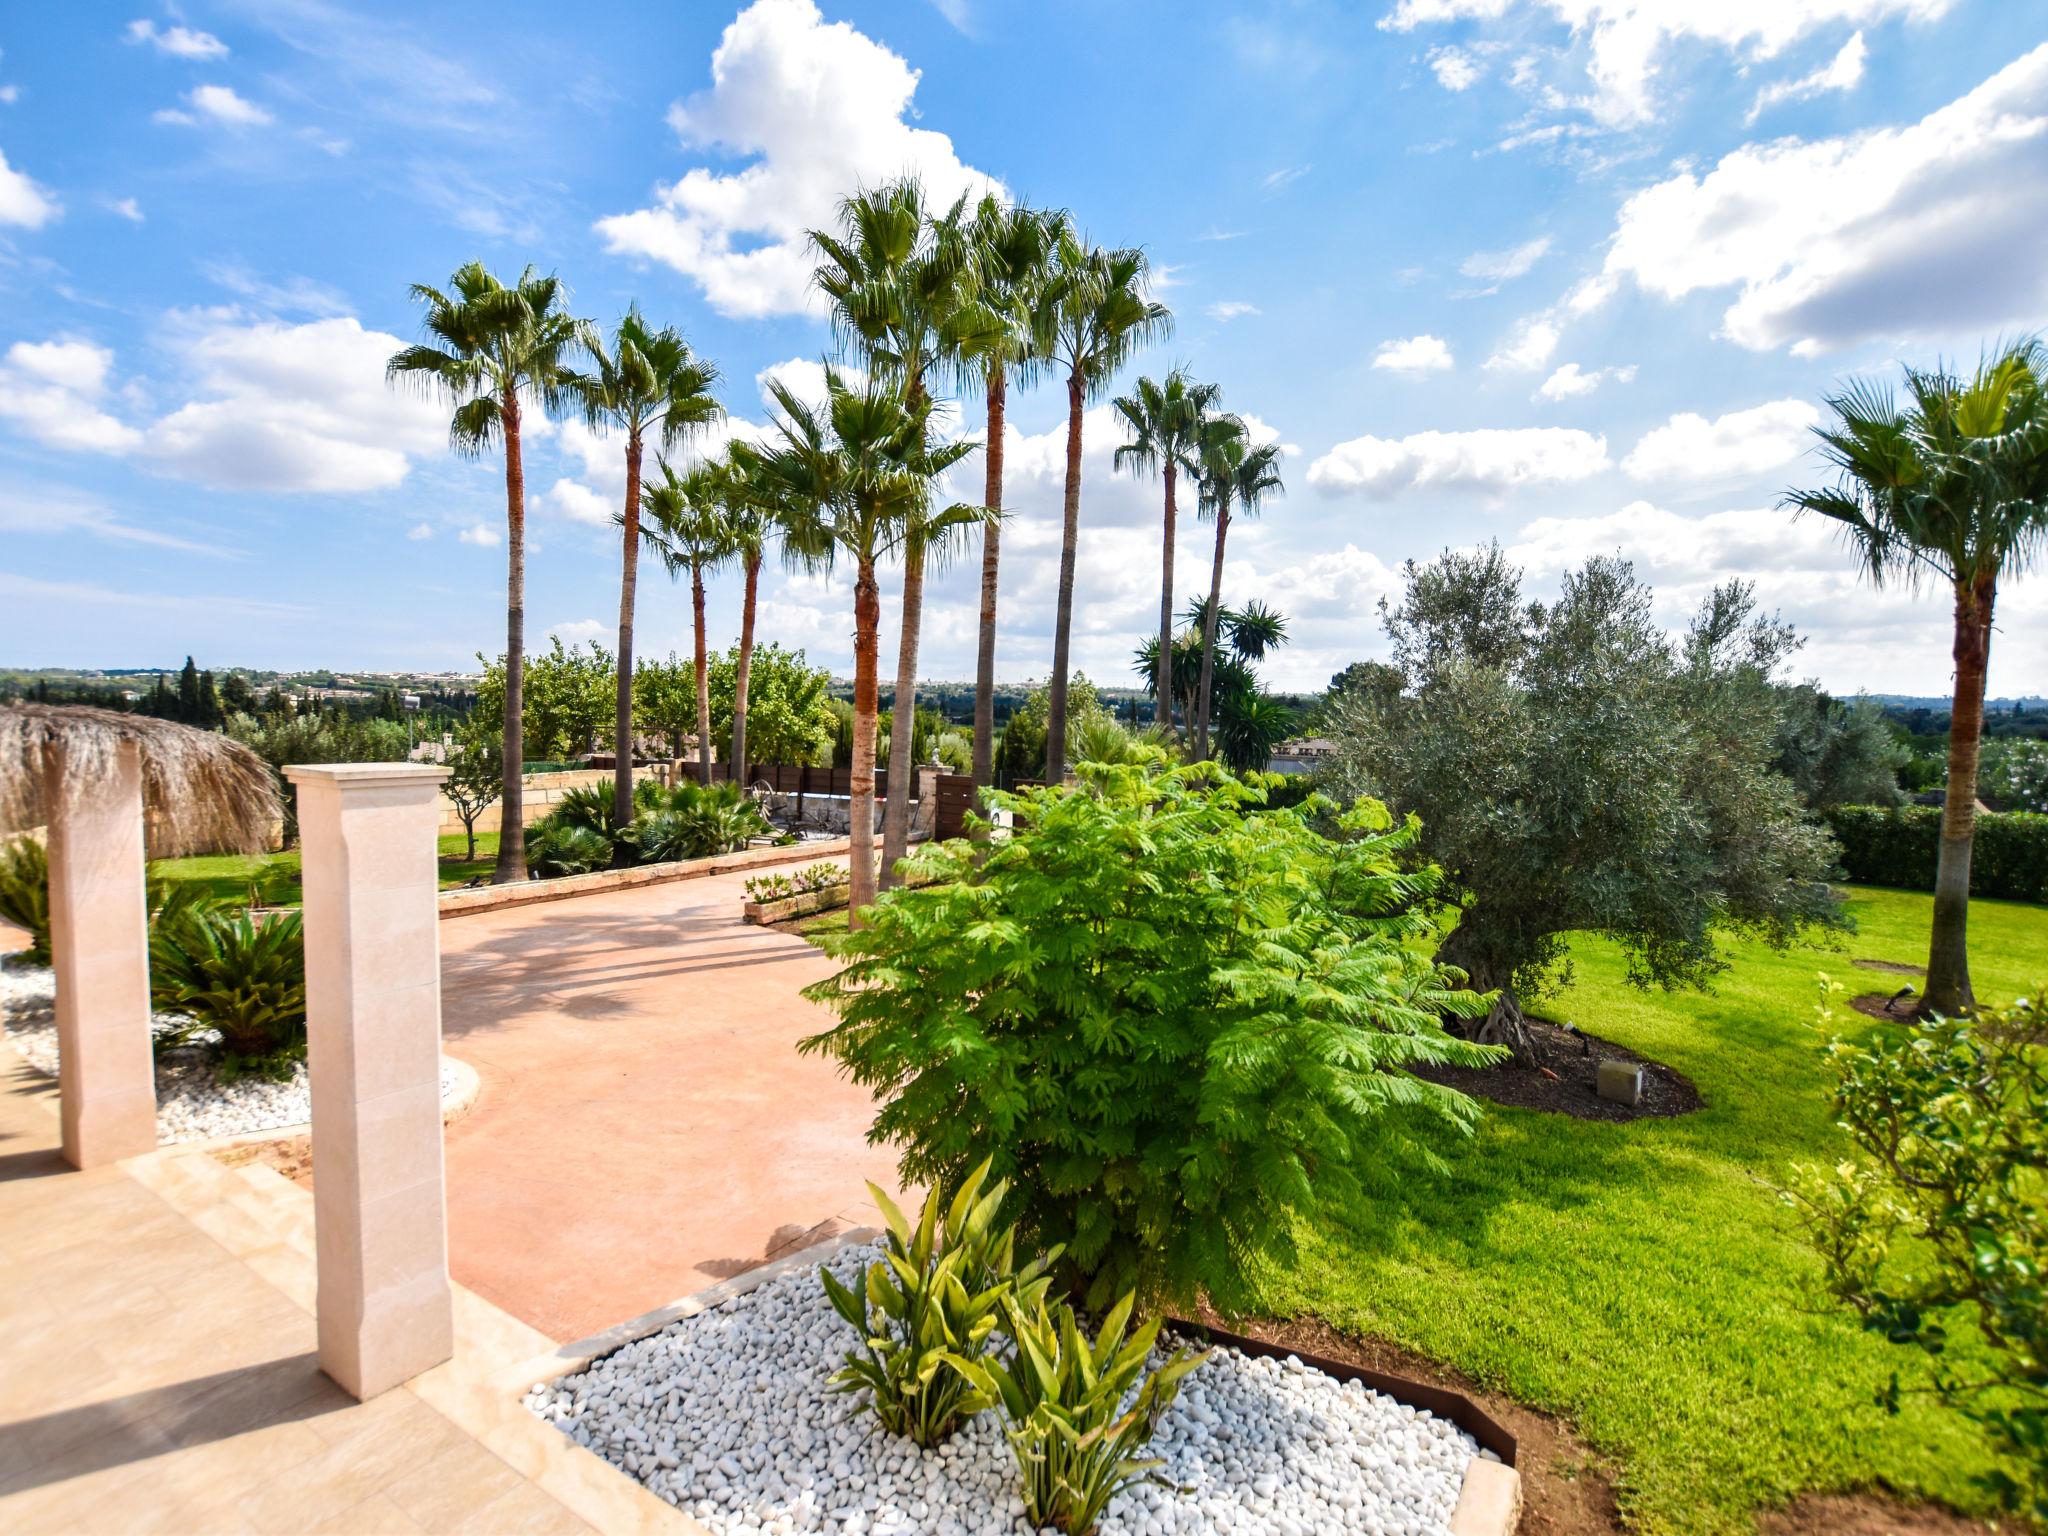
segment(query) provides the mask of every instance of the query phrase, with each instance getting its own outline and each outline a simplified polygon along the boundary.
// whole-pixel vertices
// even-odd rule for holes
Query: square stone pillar
[[[111,772],[71,773],[61,741],[46,748],[44,778],[53,963],[56,981],[62,1147],[66,1161],[83,1170],[154,1150],[158,1142],[150,1019],[142,777],[139,748],[131,741],[120,743]]]
[[[286,767],[297,794],[301,838],[317,1260],[317,1316],[320,1365],[337,1383],[365,1400],[451,1358],[453,1346],[452,1299],[448,1275],[440,1081],[440,979],[437,920],[437,795],[447,771],[437,766],[382,763]]]

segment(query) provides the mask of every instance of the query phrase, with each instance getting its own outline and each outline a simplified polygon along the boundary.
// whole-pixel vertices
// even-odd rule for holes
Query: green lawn
[[[1348,1331],[1385,1337],[1449,1364],[1532,1406],[1561,1413],[1618,1466],[1622,1504],[1637,1529],[1651,1533],[1747,1532],[1753,1512],[1807,1492],[1879,1486],[1981,1512],[1986,1504],[1969,1480],[1986,1466],[1976,1429],[1921,1398],[1891,1419],[1871,1404],[1872,1393],[1895,1367],[1917,1382],[1918,1357],[1883,1345],[1834,1312],[1807,1310],[1797,1282],[1816,1271],[1768,1187],[1792,1161],[1834,1159],[1844,1146],[1828,1122],[1812,1007],[1821,968],[1857,992],[1895,989],[1900,979],[1849,965],[1851,956],[1924,963],[1931,898],[1919,894],[1858,887],[1849,907],[1860,928],[1838,952],[1737,947],[1734,968],[1710,995],[1633,991],[1615,946],[1591,939],[1575,944],[1576,984],[1538,1009],[1676,1066],[1698,1084],[1707,1106],[1692,1116],[1619,1125],[1492,1107],[1475,1141],[1450,1148],[1450,1175],[1391,1165],[1375,1204],[1344,1229],[1306,1236],[1301,1266],[1272,1280],[1263,1299],[1275,1315],[1315,1314]],[[1980,900],[1970,910],[1974,984],[1984,999],[2019,996],[2048,975],[2048,908]],[[1841,1028],[1882,1028],[1845,1010]]]
[[[254,886],[261,905],[294,906],[299,904],[300,853],[296,850],[257,855],[216,855],[159,861],[150,866],[152,875],[177,885],[199,885],[217,899],[246,903]],[[467,840],[460,834],[439,838],[440,886],[445,889],[464,884],[473,877],[489,878],[498,843],[497,832],[478,832],[476,860],[466,860]]]

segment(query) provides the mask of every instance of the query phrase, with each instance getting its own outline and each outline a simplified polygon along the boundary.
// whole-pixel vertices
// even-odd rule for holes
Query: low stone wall
[[[439,897],[439,916],[446,918],[513,906],[568,899],[573,897],[781,864],[811,862],[850,852],[850,841],[844,838],[808,840],[789,845],[757,847],[703,859],[644,865],[551,879],[443,891]]]
[[[548,814],[566,791],[579,787],[610,784],[615,776],[610,768],[526,774],[522,776],[523,796],[523,824],[529,826]],[[438,798],[440,836],[460,834],[465,830],[452,802],[444,794]],[[648,764],[634,768],[635,783],[647,778],[666,783],[668,767],[664,764]],[[481,832],[497,830],[499,814],[498,803],[494,800],[477,817],[477,830]]]

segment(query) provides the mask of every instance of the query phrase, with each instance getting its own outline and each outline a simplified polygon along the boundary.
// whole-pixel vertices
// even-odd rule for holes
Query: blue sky
[[[1287,496],[1233,532],[1225,595],[1272,601],[1295,622],[1275,679],[1305,687],[1384,647],[1376,611],[1406,559],[1498,537],[1526,567],[1535,594],[1592,553],[1633,556],[1675,626],[1718,578],[1746,576],[1810,637],[1797,669],[1839,690],[1946,691],[1947,628],[1940,594],[1872,596],[1824,531],[1775,511],[1777,493],[1818,473],[1805,448],[1819,399],[1847,375],[1958,356],[2048,317],[2048,7],[1983,0],[1377,0],[1370,4],[838,3],[392,5],[299,0],[14,7],[0,31],[0,662],[23,665],[236,664],[380,669],[460,667],[503,644],[500,467],[447,453],[444,407],[387,390],[381,361],[417,324],[404,289],[477,256],[507,274],[530,261],[569,280],[578,312],[609,322],[632,299],[719,363],[736,432],[764,421],[763,377],[810,383],[831,338],[803,291],[802,238],[852,186],[912,169],[946,192],[985,185],[1071,211],[1097,241],[1146,247],[1178,324],[1132,373],[1185,363],[1286,446]],[[529,633],[601,637],[616,621],[618,447],[566,425],[530,446]],[[1076,659],[1097,678],[1126,681],[1132,645],[1157,618],[1158,489],[1110,473],[1114,427],[1090,414]],[[1041,676],[1049,660],[1064,394],[1045,387],[1014,399],[1000,674]],[[848,583],[774,575],[763,630],[842,670],[850,664]],[[1991,691],[2041,691],[2047,582],[2008,589]],[[963,561],[928,599],[925,674],[972,675],[975,572]],[[642,583],[641,648],[688,650],[687,593]],[[1206,530],[1183,531],[1180,592],[1206,580]],[[731,582],[713,597],[714,641],[737,629]]]

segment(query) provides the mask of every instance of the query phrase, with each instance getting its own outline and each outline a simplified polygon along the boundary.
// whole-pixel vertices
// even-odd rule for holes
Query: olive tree
[[[1328,702],[1327,727],[1338,748],[1323,777],[1338,796],[1374,795],[1423,822],[1419,856],[1442,868],[1457,907],[1436,956],[1497,997],[1477,1036],[1535,1058],[1521,1002],[1569,980],[1568,934],[1592,930],[1621,944],[1635,985],[1704,986],[1723,967],[1716,936],[1736,931],[1783,947],[1812,925],[1839,923],[1837,900],[1825,882],[1835,858],[1830,836],[1807,816],[1793,785],[1772,767],[1782,704],[1772,677],[1799,643],[1789,628],[1757,615],[1751,591],[1738,583],[1714,591],[1685,635],[1674,639],[1653,621],[1651,594],[1625,560],[1598,558],[1566,577],[1556,603],[1526,601],[1520,572],[1495,547],[1408,566],[1402,603],[1381,605],[1400,687],[1345,690]]]

